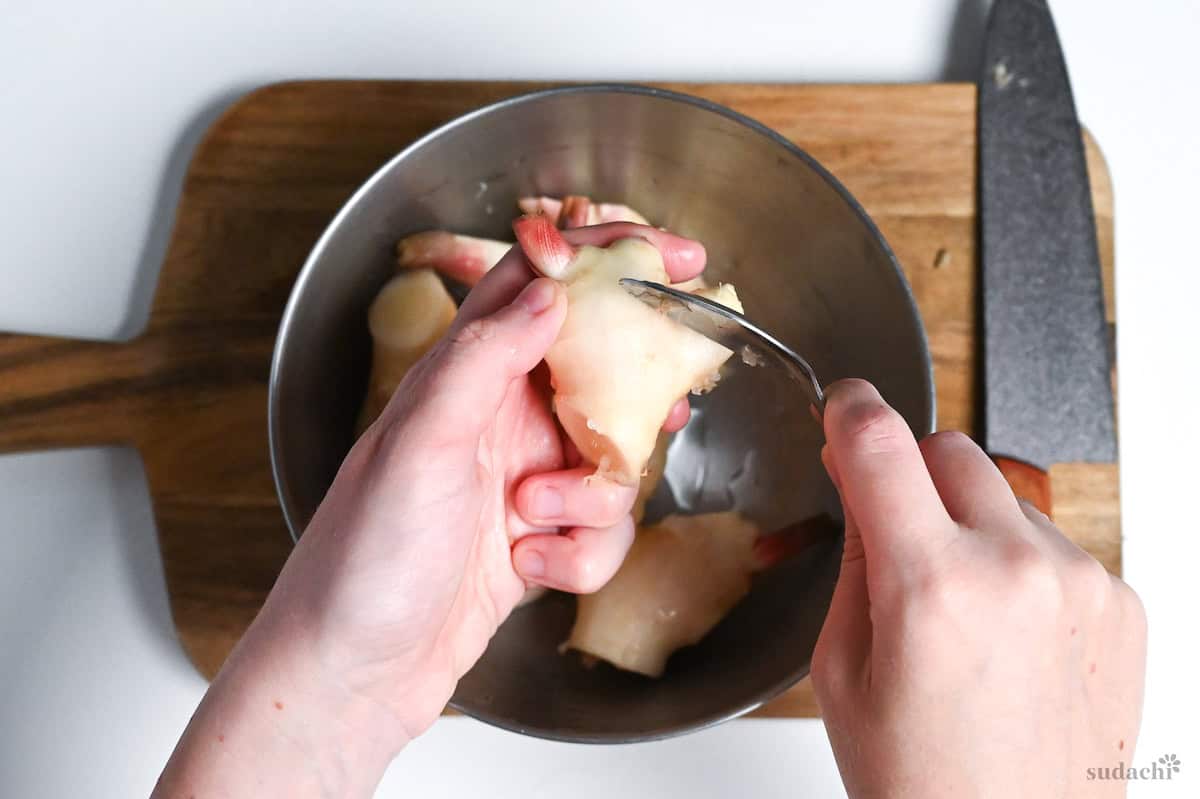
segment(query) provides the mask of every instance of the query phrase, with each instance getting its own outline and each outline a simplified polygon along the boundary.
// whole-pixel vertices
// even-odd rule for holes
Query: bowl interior
[[[706,244],[709,280],[734,282],[750,316],[807,358],[824,383],[852,375],[873,380],[919,435],[931,430],[933,395],[928,348],[911,295],[886,244],[849,195],[809,157],[759,126],[716,106],[670,93],[627,87],[580,87],[517,98],[466,116],[414,145],[382,169],[346,206],[317,245],[295,288],[277,343],[270,398],[272,456],[281,502],[294,535],[303,531],[352,442],[353,425],[364,391],[371,354],[365,308],[393,270],[395,241],[407,234],[436,227],[508,240],[517,196],[580,193],[637,207],[655,223]],[[804,676],[836,578],[841,542],[827,540],[790,563],[758,578],[751,594],[704,642],[673,657],[666,677],[653,681],[603,666],[591,670],[555,651],[572,624],[572,600],[552,596],[515,612],[459,687],[453,704],[463,711],[513,730],[567,740],[600,741],[646,740],[709,725],[759,704]],[[678,442],[670,476],[677,492],[704,465],[701,509],[718,508],[729,484],[742,480],[732,502],[769,529],[837,506],[819,461],[820,437],[800,391],[727,387],[703,400],[700,425]],[[744,480],[747,453],[753,453],[755,480]]]

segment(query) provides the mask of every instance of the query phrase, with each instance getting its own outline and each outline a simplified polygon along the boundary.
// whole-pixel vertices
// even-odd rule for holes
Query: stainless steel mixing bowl
[[[934,404],[929,350],[909,288],[888,245],[854,198],[813,159],[779,135],[739,114],[697,98],[635,86],[583,86],[545,91],[510,99],[465,115],[416,142],[377,172],[341,210],[317,244],[297,281],[281,324],[271,375],[269,409],[271,456],[281,505],[294,537],[302,533],[351,444],[355,417],[365,390],[370,351],[365,309],[394,268],[394,244],[404,235],[433,227],[507,239],[518,195],[579,193],[635,206],[656,223],[706,244],[710,278],[735,283],[749,315],[807,357],[824,380],[856,375],[873,381],[920,436],[931,430]],[[570,741],[621,742],[661,738],[717,723],[754,708],[805,676],[838,571],[841,541],[829,540],[757,579],[752,593],[700,644],[676,655],[662,680],[651,680],[603,666],[588,670],[577,657],[557,653],[573,620],[573,599],[555,595],[514,612],[454,695],[452,706],[479,719],[523,733]],[[733,382],[698,404],[697,418],[676,441],[668,474],[672,487],[651,506],[684,505],[701,511],[735,505],[770,528],[838,507],[819,462],[820,432],[807,418],[807,402],[794,388]]]

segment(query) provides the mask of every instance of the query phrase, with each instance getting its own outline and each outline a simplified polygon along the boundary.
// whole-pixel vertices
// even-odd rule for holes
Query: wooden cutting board
[[[172,610],[182,644],[202,673],[211,678],[258,609],[292,545],[273,491],[267,443],[267,380],[276,328],[295,276],[319,234],[351,193],[382,164],[416,137],[469,109],[548,84],[464,82],[317,82],[271,85],[244,97],[220,118],[197,148],[186,178],[147,329],[128,343],[103,343],[0,334],[0,452],[110,444],[134,445],[142,456],[153,501]],[[975,88],[970,84],[857,86],[672,84],[668,88],[699,95],[748,114],[794,140],[833,172],[861,202],[883,231],[904,266],[922,312],[933,353],[940,429],[975,430],[977,361]],[[1121,542],[1116,466],[1063,465],[1051,470],[1057,520],[1067,533],[1114,572],[1120,570]],[[1104,270],[1108,320],[1115,322],[1112,298],[1112,196],[1109,175],[1094,142],[1087,143]],[[815,716],[816,709],[807,680],[759,712],[771,716]]]

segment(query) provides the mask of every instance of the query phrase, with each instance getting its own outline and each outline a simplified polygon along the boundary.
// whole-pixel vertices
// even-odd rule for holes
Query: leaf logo
[[[1174,773],[1178,773],[1180,770],[1181,761],[1179,761],[1175,754],[1168,754],[1158,758],[1158,762],[1168,770]]]

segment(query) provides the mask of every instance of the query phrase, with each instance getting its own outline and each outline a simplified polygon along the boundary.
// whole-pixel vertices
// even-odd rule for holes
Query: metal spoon
[[[742,357],[748,365],[773,363],[781,367],[805,392],[819,414],[823,414],[825,402],[824,394],[815,372],[807,361],[772,335],[758,327],[744,316],[724,306],[700,296],[681,291],[651,281],[623,278],[619,282],[630,294],[655,309],[664,311],[675,321],[731,350]]]

